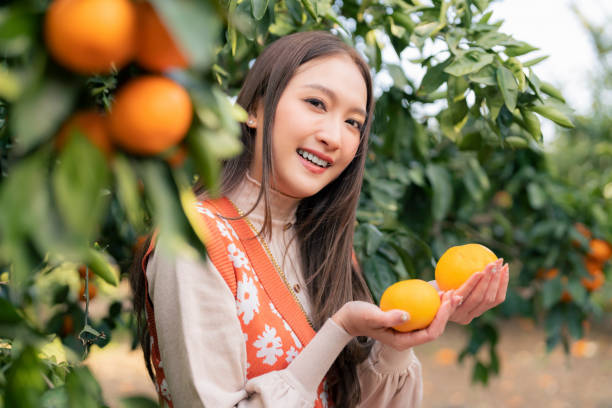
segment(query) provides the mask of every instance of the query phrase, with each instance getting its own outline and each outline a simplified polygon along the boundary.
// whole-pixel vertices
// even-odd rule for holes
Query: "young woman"
[[[373,303],[363,277],[352,260],[355,214],[361,187],[374,103],[369,68],[356,51],[334,36],[324,32],[306,32],[283,37],[272,44],[259,56],[246,78],[237,101],[250,114],[242,129],[245,152],[225,164],[222,184],[223,198],[208,200],[203,193],[197,207],[208,228],[207,260],[203,262],[185,257],[174,258],[150,246],[132,275],[136,311],[147,320],[141,342],[152,377],[152,363],[161,400],[175,407],[374,407],[419,406],[422,396],[421,367],[411,348],[439,337],[449,319],[464,323],[504,300],[508,277],[508,267],[496,262],[474,276],[461,289],[441,294],[442,303],[434,322],[425,330],[399,334],[390,328],[411,317],[399,310],[383,312]]]

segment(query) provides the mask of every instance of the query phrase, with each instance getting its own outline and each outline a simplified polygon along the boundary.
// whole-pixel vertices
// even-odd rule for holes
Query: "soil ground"
[[[551,408],[612,408],[612,319],[608,318],[604,324],[592,327],[586,339],[573,348],[572,355],[566,356],[560,346],[549,354],[545,352],[544,333],[529,320],[516,320],[505,322],[501,325],[499,350],[501,367],[500,375],[491,379],[488,386],[471,385],[471,360],[458,365],[455,358],[466,342],[465,331],[459,326],[451,324],[441,338],[432,343],[417,347],[415,351],[422,363],[424,380],[424,395],[423,408],[516,408],[520,407]],[[93,349],[87,363],[101,383],[106,401],[113,407],[118,407],[118,401],[121,397],[144,394],[155,398],[155,392],[146,372],[140,350],[130,351],[128,339],[109,344],[105,349]]]

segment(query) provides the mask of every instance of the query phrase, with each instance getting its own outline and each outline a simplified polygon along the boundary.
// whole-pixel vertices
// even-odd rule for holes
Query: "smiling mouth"
[[[315,155],[312,154],[301,149],[297,149],[297,153],[303,158],[316,165],[322,168],[326,168],[332,165],[331,164],[331,163],[321,159]]]

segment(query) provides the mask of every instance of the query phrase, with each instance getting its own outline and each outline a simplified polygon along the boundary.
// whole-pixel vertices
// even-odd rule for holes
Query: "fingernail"
[[[409,314],[407,312],[403,312],[401,316],[401,320],[404,322],[408,320],[409,318]]]
[[[463,296],[458,295],[454,296],[454,298],[455,302],[459,304],[460,305],[462,304],[463,300]]]

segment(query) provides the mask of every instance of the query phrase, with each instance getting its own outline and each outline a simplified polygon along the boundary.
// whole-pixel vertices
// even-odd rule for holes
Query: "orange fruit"
[[[573,298],[572,297],[570,293],[566,290],[564,290],[561,296],[560,300],[565,303],[567,303],[571,302]]]
[[[71,315],[65,315],[62,321],[61,336],[65,337],[66,336],[74,332],[74,323],[73,319]]]
[[[576,230],[586,238],[589,239],[593,236],[592,235],[590,231],[584,224],[580,223],[575,223],[574,226]]]
[[[178,148],[173,152],[166,157],[165,160],[172,168],[178,168],[182,166],[187,158],[188,154],[187,149],[183,146],[178,146]]]
[[[64,147],[72,133],[77,130],[83,133],[108,159],[112,154],[112,146],[110,136],[107,127],[105,117],[94,110],[87,110],[78,112],[69,117],[67,121],[62,126],[56,138],[55,142],[56,148],[61,149]]]
[[[605,277],[602,270],[596,270],[593,272],[589,271],[591,278],[582,277],[581,280],[582,285],[589,291],[593,291],[598,289],[602,286],[605,281]]]
[[[113,141],[127,151],[141,155],[153,155],[163,152],[181,141],[187,132],[191,123],[193,112],[192,104],[188,93],[181,85],[167,78],[160,76],[144,76],[131,81],[118,91],[109,118],[109,126]]]
[[[601,239],[592,239],[589,244],[590,248],[589,256],[593,259],[601,262],[605,262],[612,257],[612,246],[608,242]]]
[[[536,277],[541,279],[548,280],[555,278],[559,273],[559,272],[558,268],[552,268],[548,269],[538,269],[536,276]]]
[[[440,258],[436,266],[435,273],[435,279],[440,289],[444,291],[459,288],[472,274],[483,270],[488,264],[497,260],[497,256],[489,249],[483,245],[471,243],[466,245],[454,246],[448,249]]]
[[[85,265],[81,265],[78,269],[79,274],[82,279],[86,279],[85,278],[87,274],[89,280],[93,279],[94,275],[92,270],[87,268]]]
[[[597,260],[593,259],[587,256],[584,260],[585,267],[589,273],[593,274],[597,271],[601,271],[602,269],[603,263]]]
[[[162,21],[159,17],[152,5],[148,2],[138,4],[138,19],[137,40],[136,61],[143,67],[153,71],[162,72],[174,68],[186,68],[188,65],[188,60],[178,47]]]
[[[83,74],[100,74],[109,73],[114,66],[118,69],[130,61],[134,53],[135,36],[137,19],[133,5],[130,0],[55,0],[50,5],[45,16],[44,37],[48,48],[53,57],[61,64],[74,71]]]
[[[95,285],[91,283],[89,283],[88,288],[88,293],[90,302],[93,298],[95,298],[97,293],[97,289]],[[85,285],[86,284],[82,283],[80,288],[79,295],[79,300],[84,301],[86,300],[85,293]]]
[[[408,312],[410,316],[409,320],[393,328],[399,331],[406,332],[426,328],[433,320],[440,306],[440,298],[436,289],[428,283],[419,279],[411,279],[398,282],[388,287],[382,295],[380,303],[380,308],[384,311],[395,309],[399,309]]]

